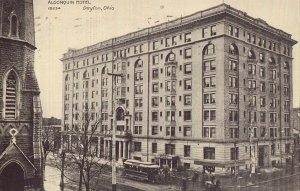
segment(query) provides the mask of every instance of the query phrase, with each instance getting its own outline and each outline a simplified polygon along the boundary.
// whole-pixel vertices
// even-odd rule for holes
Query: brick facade
[[[7,167],[9,166],[16,169],[21,169],[20,174],[16,174],[18,178],[19,185],[15,186],[15,190],[30,190],[34,189],[43,190],[43,181],[41,135],[42,113],[39,96],[40,92],[34,70],[34,53],[35,49],[34,32],[34,27],[33,4],[32,0],[25,0],[21,1],[13,0],[0,0],[0,54],[0,151],[0,191],[7,189],[2,181],[7,181],[6,177]],[[15,129],[18,131],[15,143],[10,133],[11,129]],[[13,181],[15,177],[8,177]]]

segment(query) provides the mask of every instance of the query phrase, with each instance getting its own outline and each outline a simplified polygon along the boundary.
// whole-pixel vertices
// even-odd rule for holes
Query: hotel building
[[[101,157],[108,157],[111,152],[111,129],[114,123],[113,114],[116,114],[116,155],[118,159],[125,158],[156,162],[160,165],[167,164],[172,169],[180,167],[191,168],[201,168],[219,172],[230,172],[236,167],[240,169],[250,168],[250,163],[256,167],[268,167],[289,162],[292,143],[292,127],[290,118],[292,110],[292,46],[297,43],[289,34],[271,26],[261,19],[256,19],[226,4],[217,6],[168,22],[79,49],[71,49],[63,55],[63,100],[63,142],[67,149],[72,150],[71,146],[80,134],[81,113],[87,110],[92,113],[92,119],[101,118],[101,127],[93,137],[94,151]],[[123,76],[110,76],[111,72]]]

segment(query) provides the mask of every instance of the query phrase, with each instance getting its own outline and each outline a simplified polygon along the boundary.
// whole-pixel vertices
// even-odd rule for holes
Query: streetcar
[[[148,181],[154,183],[154,182],[158,182],[160,178],[160,169],[159,165],[154,164],[150,162],[144,162],[136,160],[126,160],[124,163],[124,168],[123,175],[128,178],[143,181]]]

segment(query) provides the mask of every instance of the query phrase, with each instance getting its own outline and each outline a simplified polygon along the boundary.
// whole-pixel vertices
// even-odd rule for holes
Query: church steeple
[[[16,40],[20,40],[25,41],[34,46],[35,45],[34,30],[34,21],[33,4],[33,0],[0,0],[0,9],[1,13],[0,17],[1,21],[0,26],[0,36]]]

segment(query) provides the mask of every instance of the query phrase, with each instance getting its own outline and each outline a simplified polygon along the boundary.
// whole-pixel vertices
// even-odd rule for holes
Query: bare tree
[[[78,183],[78,190],[81,191],[84,185],[86,191],[92,190],[97,188],[99,184],[99,176],[105,171],[108,166],[108,161],[104,163],[97,155],[97,151],[100,146],[98,144],[97,138],[99,138],[98,134],[102,123],[101,118],[96,115],[92,112],[86,110],[82,112],[80,117],[78,113],[78,118],[82,119],[78,125],[72,130],[71,134],[73,134],[71,144],[69,144],[69,148],[64,148],[65,143],[62,143],[64,150],[61,155],[55,155],[56,167],[61,171],[62,175],[62,184],[64,184],[63,178],[66,178],[69,182]],[[73,176],[78,172],[79,176]]]

